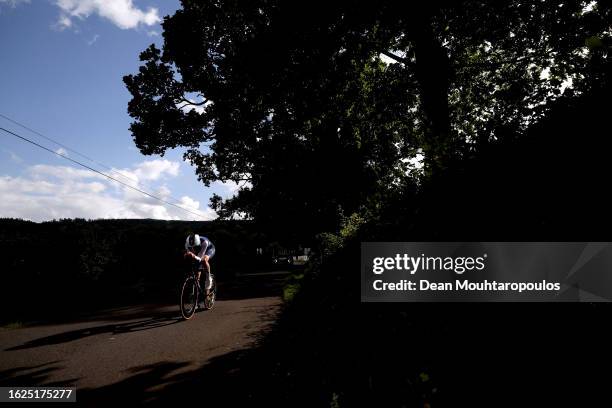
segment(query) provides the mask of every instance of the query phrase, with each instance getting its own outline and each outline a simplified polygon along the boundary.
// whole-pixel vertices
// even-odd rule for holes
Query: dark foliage
[[[182,257],[185,238],[190,231],[205,234],[215,243],[217,250],[212,266],[219,280],[229,280],[236,271],[248,271],[256,267],[259,261],[255,259],[255,248],[266,240],[253,228],[252,223],[240,221],[191,222],[144,220],[62,220],[37,224],[21,220],[3,219],[0,223],[0,255],[2,262],[0,294],[1,320],[16,319],[41,319],[49,317],[61,317],[61,313],[81,312],[115,304],[160,301],[176,301],[179,283],[189,268]]]
[[[578,97],[566,96],[554,101],[547,116],[529,127],[524,136],[493,145],[481,151],[472,160],[455,163],[443,173],[425,183],[419,191],[407,189],[395,200],[390,200],[378,221],[370,224],[369,235],[381,240],[398,238],[426,241],[607,241],[611,239],[612,219],[608,211],[611,202],[607,186],[612,175],[610,124],[608,117],[612,105],[610,99],[612,88],[609,83],[602,83],[597,88]]]
[[[582,1],[521,2],[435,1],[420,5],[398,2],[318,2],[248,1],[203,2],[183,0],[183,8],[164,20],[164,50],[152,46],[141,54],[141,71],[124,79],[133,98],[127,109],[134,120],[131,128],[136,144],[144,154],[164,153],[167,148],[186,147],[185,156],[196,164],[198,177],[206,184],[216,180],[245,181],[236,197],[226,200],[214,197],[211,204],[223,217],[242,212],[255,218],[263,227],[290,235],[311,236],[321,231],[337,231],[344,217],[378,210],[381,203],[397,198],[397,187],[415,181],[406,175],[408,159],[424,154],[423,178],[435,177],[454,164],[505,146],[508,139],[524,137],[530,125],[544,117],[562,93],[562,83],[572,80],[571,93],[585,93],[605,79],[610,56],[610,2],[600,1],[588,11]],[[381,62],[381,54],[401,62],[390,66]],[[401,201],[412,199],[412,195],[400,196]]]
[[[406,189],[402,195],[410,200],[391,200],[381,212],[382,216],[362,226],[321,263],[314,265],[300,292],[283,316],[277,332],[268,340],[275,348],[277,388],[288,389],[285,399],[294,403],[296,395],[309,395],[308,404],[325,406],[335,399],[342,406],[366,404],[385,406],[447,406],[550,405],[559,397],[556,390],[564,388],[564,398],[593,398],[606,393],[609,376],[604,373],[586,377],[582,373],[595,372],[601,361],[611,362],[604,351],[610,307],[606,304],[539,305],[529,304],[359,304],[360,241],[447,241],[611,241],[610,196],[607,188],[612,172],[609,156],[612,145],[609,135],[610,83],[603,80],[598,87],[579,97],[567,97],[556,100],[547,116],[530,127],[523,138],[513,138],[483,151],[470,161],[458,162],[414,190]]]

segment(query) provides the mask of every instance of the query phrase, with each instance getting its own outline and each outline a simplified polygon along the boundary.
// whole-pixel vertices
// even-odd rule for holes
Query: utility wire
[[[76,160],[55,151],[38,143],[18,134],[4,128],[0,127],[1,130],[9,134],[35,146],[72,162],[87,169],[103,176],[111,180],[121,184],[133,190],[159,201],[167,205],[170,205],[196,216],[204,219],[203,215],[187,209],[176,204],[167,201],[161,198],[119,180],[103,172],[93,168]]]
[[[0,117],[1,117],[14,124],[55,144],[91,162],[108,170],[112,173],[120,176],[126,179],[128,179],[138,184],[139,180],[122,173],[113,169],[112,167],[98,161],[66,145],[31,128],[24,124],[1,113],[0,112]],[[181,200],[169,194],[169,198],[176,202],[180,202]],[[57,153],[54,150],[53,153]]]
[[[28,131],[69,151],[93,163],[106,169],[113,173],[135,182],[138,183],[138,180],[115,170],[111,167],[100,162],[61,143],[29,127],[24,124],[9,117],[1,113],[0,112],[0,117]]]

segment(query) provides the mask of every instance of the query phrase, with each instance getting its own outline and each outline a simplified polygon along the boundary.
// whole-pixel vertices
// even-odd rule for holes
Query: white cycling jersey
[[[204,256],[208,255],[211,259],[215,252],[215,248],[211,241],[207,237],[203,236],[199,236],[200,240],[200,249],[197,254],[195,258],[198,262],[201,262]],[[185,249],[191,252],[195,253],[194,249],[198,247],[190,247],[186,241],[185,245]]]

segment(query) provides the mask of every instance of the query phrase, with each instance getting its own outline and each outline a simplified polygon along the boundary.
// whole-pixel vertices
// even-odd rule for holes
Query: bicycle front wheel
[[[213,278],[213,282],[210,291],[209,295],[205,297],[204,303],[205,309],[208,310],[212,309],[214,305],[216,298],[217,287],[216,286],[216,282]]]
[[[191,278],[186,279],[182,286],[180,304],[181,311],[183,318],[187,320],[191,318],[195,313],[197,307],[198,297],[198,289],[197,284],[194,278],[190,277]]]

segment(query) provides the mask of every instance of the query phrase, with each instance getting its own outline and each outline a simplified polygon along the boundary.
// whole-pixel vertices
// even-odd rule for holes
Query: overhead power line
[[[57,152],[30,139],[4,128],[0,127],[1,130],[11,135],[35,146],[72,162],[78,165],[103,176],[122,185],[158,201],[164,204],[172,206],[190,214],[194,215],[203,219],[205,218],[203,215],[163,199],[150,193],[128,184],[105,173],[80,162],[65,155]]]
[[[137,184],[140,183],[138,179],[134,178],[115,170],[113,167],[96,160],[80,152],[75,149],[70,147],[65,144],[58,141],[20,122],[1,113],[0,112],[0,117],[1,117],[14,124],[36,135],[41,137],[46,140],[50,141],[55,144],[91,162],[108,170],[112,173],[122,177],[130,180]],[[176,202],[181,202],[181,200],[169,194],[169,198]],[[55,150],[54,153],[58,153]],[[205,218],[204,216],[201,217]]]
[[[24,124],[5,115],[0,112],[0,117],[32,133],[65,149],[65,150],[75,154],[113,173],[135,182],[138,183],[138,180],[134,178],[117,171],[111,167],[92,158],[50,137],[45,135],[38,131],[31,128]]]

